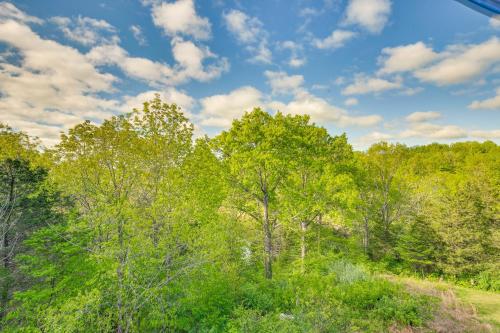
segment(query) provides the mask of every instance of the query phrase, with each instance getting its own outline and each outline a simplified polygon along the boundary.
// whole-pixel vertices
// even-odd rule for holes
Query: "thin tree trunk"
[[[10,269],[11,263],[9,251],[9,237],[8,233],[11,216],[14,209],[14,198],[15,178],[12,173],[9,183],[9,192],[8,203],[6,207],[7,212],[4,221],[4,230],[2,230],[3,237],[2,242],[3,251],[2,255],[2,259],[4,268],[7,273],[7,277],[4,277],[4,281],[0,296],[1,300],[0,319],[3,319],[7,312],[7,304],[9,299],[10,287],[11,282],[10,281],[9,271]]]
[[[367,254],[368,254],[369,244],[369,237],[370,237],[369,233],[369,229],[368,218],[366,217],[364,217],[363,230],[363,243],[364,253]]]
[[[265,192],[263,201],[264,217],[263,225],[264,237],[264,259],[265,277],[268,279],[272,279],[272,235],[270,222],[269,215],[269,201],[268,194]]]
[[[123,280],[124,276],[125,256],[126,256],[124,252],[123,221],[121,217],[119,217],[118,228],[118,238],[119,248],[117,274],[118,285],[117,302],[118,321],[117,328],[117,333],[124,333],[124,322],[125,316],[123,308]]]
[[[305,271],[305,266],[306,246],[306,240],[307,224],[304,220],[300,225],[301,225],[301,270],[303,274]]]

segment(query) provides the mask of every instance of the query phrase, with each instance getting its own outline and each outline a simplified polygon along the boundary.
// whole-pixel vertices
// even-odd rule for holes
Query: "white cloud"
[[[366,29],[372,33],[380,33],[383,29],[387,22],[391,11],[391,0],[350,0],[346,10],[346,15],[344,23],[349,25],[354,24],[358,25]]]
[[[177,104],[185,115],[190,118],[192,117],[191,111],[196,104],[195,99],[188,95],[186,92],[180,91],[171,87],[164,90],[154,90],[143,92],[137,95],[133,96],[124,96],[122,105],[120,107],[121,112],[131,112],[135,108],[140,109],[145,101],[152,100],[155,96],[155,94],[159,94],[161,99],[165,102],[170,104],[173,103]]]
[[[302,75],[289,75],[285,72],[281,72],[265,71],[264,73],[268,80],[268,82],[271,87],[273,94],[292,94],[296,92],[303,85],[304,79]]]
[[[402,88],[402,81],[398,78],[393,82],[385,79],[374,77],[370,77],[363,74],[359,74],[354,77],[354,82],[346,87],[342,90],[342,94],[347,95],[363,94],[374,93],[378,93],[384,91]]]
[[[10,20],[0,20],[0,41],[12,47],[19,56],[19,62],[11,62],[0,58],[0,121],[8,123],[12,126],[40,136],[48,144],[53,144],[59,135],[59,131],[66,129],[85,119],[100,120],[111,116],[116,105],[116,101],[102,98],[98,94],[113,91],[112,83],[117,79],[111,75],[99,72],[87,58],[77,50],[50,40],[43,39],[31,30],[27,25]]]
[[[177,78],[178,80],[185,81],[191,78],[204,82],[209,81],[220,76],[224,72],[229,71],[229,64],[226,58],[219,58],[210,51],[208,47],[199,47],[190,41],[185,41],[179,38],[172,39],[172,51],[174,58],[181,66],[176,66]],[[211,58],[217,60],[206,66],[203,64],[205,60]]]
[[[408,96],[412,96],[417,94],[423,91],[425,89],[421,87],[410,88],[412,87],[408,88],[406,88],[402,91],[399,93],[402,95]]]
[[[382,121],[382,117],[378,115],[358,116],[351,116],[348,111],[339,107],[332,105],[323,99],[307,92],[308,91],[300,91],[291,102],[287,104],[279,102],[274,102],[270,104],[270,106],[283,112],[295,115],[298,114],[306,114],[310,115],[314,122],[333,123],[341,127],[356,126],[367,127],[375,125]]]
[[[250,61],[267,64],[272,62],[272,53],[268,46],[267,33],[263,28],[263,24],[258,18],[249,16],[242,11],[233,9],[223,15],[224,22],[230,33],[236,37],[237,41],[241,44],[246,45],[246,50],[252,54],[252,58]]]
[[[291,58],[288,63],[290,67],[297,68],[302,67],[306,62],[305,58]]]
[[[491,17],[489,21],[490,26],[495,29],[500,29],[500,15],[496,15],[498,16]]]
[[[191,79],[202,81],[208,81],[220,76],[224,72],[228,70],[228,64],[225,58],[220,59],[210,52],[209,48],[203,48],[196,46],[192,41],[185,41],[178,37],[172,39],[171,43],[173,56],[177,63],[175,67],[171,67],[167,64],[162,63],[139,57],[131,57],[126,50],[115,44],[106,45],[95,47],[88,53],[87,57],[96,65],[116,65],[127,75],[132,78],[139,79],[154,85],[174,85],[186,82]],[[204,66],[204,61],[211,58],[216,60],[209,65]]]
[[[470,134],[473,137],[484,139],[496,139],[500,138],[500,130],[495,130],[487,131],[481,130],[477,130],[475,131],[471,131]]]
[[[346,82],[346,78],[341,76],[339,77],[338,77],[334,80],[334,84],[340,86],[345,84]]]
[[[437,55],[433,50],[422,42],[416,42],[418,43],[389,48],[384,48],[382,51],[382,55],[379,59],[379,63],[383,66],[379,71],[380,74],[390,74],[400,72],[412,71],[420,68],[436,59]]]
[[[435,139],[454,139],[463,138],[467,137],[467,132],[463,129],[457,126],[453,125],[440,125],[422,122],[410,124],[410,128],[400,133],[399,136],[401,138],[406,138],[415,137]]]
[[[356,140],[364,146],[369,145],[383,141],[387,141],[393,139],[394,137],[393,135],[376,131],[371,133],[370,133],[359,138]]]
[[[312,44],[319,49],[336,49],[344,46],[346,42],[354,38],[357,34],[351,31],[338,29],[332,32],[329,36],[324,39],[320,40],[321,39],[315,39]]]
[[[485,100],[479,101],[473,101],[469,106],[470,109],[489,109],[500,110],[500,89],[499,87],[496,91],[496,96],[493,97]]]
[[[346,110],[331,104],[325,100],[310,93],[303,89],[297,89],[296,93],[293,99],[287,103],[277,100],[270,100],[254,87],[246,86],[225,94],[215,95],[201,99],[202,110],[198,116],[199,123],[204,126],[210,126],[226,128],[230,126],[233,119],[241,117],[245,111],[249,111],[256,107],[261,107],[267,110],[274,111],[280,111],[286,114],[298,115],[299,114],[306,114],[310,116],[313,121],[321,123],[331,123],[343,127],[355,126],[368,127],[378,124],[382,121],[382,117],[378,115],[357,116],[351,114]]]
[[[30,16],[20,10],[11,3],[9,2],[0,2],[0,20],[9,20],[9,19],[24,23],[31,23],[42,24],[43,20],[36,17]]]
[[[105,65],[116,65],[128,76],[137,79],[143,80],[153,85],[174,83],[171,79],[175,77],[174,70],[167,65],[159,62],[156,62],[146,58],[135,57],[131,57],[128,52],[118,45],[113,44],[95,47],[87,54],[87,58],[93,63],[98,66]]]
[[[347,106],[353,106],[358,105],[359,102],[358,99],[354,98],[347,98],[349,99],[345,100],[344,104]]]
[[[426,121],[433,120],[441,118],[441,114],[438,112],[433,111],[429,111],[427,112],[416,112],[412,113],[406,117],[406,121],[413,123],[425,122]]]
[[[251,45],[247,46],[247,50],[253,55],[251,59],[249,59],[249,62],[257,63],[270,64],[272,61],[272,53],[267,44],[267,40],[262,40],[257,46]]]
[[[317,16],[321,14],[323,12],[320,10],[315,8],[309,7],[305,7],[301,9],[300,10],[298,14],[298,15],[303,17],[310,16]]]
[[[494,65],[500,63],[500,41],[494,37],[480,44],[469,45],[465,46],[455,45],[448,47],[447,51],[440,55],[443,59],[435,65],[415,71],[415,76],[421,80],[427,82],[431,82],[441,86],[444,85],[463,83],[473,79],[485,73]]]
[[[278,43],[279,48],[290,51],[290,57],[287,63],[290,67],[297,68],[301,67],[305,64],[307,60],[303,54],[303,46],[295,42],[289,40],[282,42]]]
[[[147,45],[147,41],[144,35],[140,26],[136,25],[133,25],[129,28],[137,42],[142,46]]]
[[[262,105],[262,93],[254,87],[246,86],[238,89],[234,90],[228,94],[221,94],[203,98],[200,102],[202,109],[199,115],[199,123],[204,126],[209,126],[225,128],[229,128],[233,120],[242,116],[246,111],[250,111],[254,108]]]
[[[208,19],[197,15],[195,7],[194,0],[178,0],[174,2],[163,2],[153,4],[152,11],[152,17],[155,25],[162,28],[166,35],[171,36],[184,35],[193,37],[200,40],[208,40],[211,36],[211,25]]]
[[[229,30],[237,39],[240,43],[246,44],[258,42],[263,34],[263,24],[258,18],[254,17],[250,17],[242,11],[236,10],[233,9],[227,13],[225,13],[223,17],[227,26]]]
[[[116,34],[116,29],[110,24],[104,20],[98,20],[93,18],[78,16],[75,20],[65,17],[53,17],[49,20],[56,24],[58,28],[62,31],[66,38],[74,41],[86,46],[90,46],[98,44],[116,43],[120,40]]]

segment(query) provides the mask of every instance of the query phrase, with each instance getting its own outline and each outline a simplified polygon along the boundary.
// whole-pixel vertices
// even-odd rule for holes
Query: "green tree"
[[[307,126],[309,120],[308,116],[286,116],[280,113],[273,116],[260,109],[255,109],[251,112],[247,113],[239,120],[234,120],[231,129],[223,132],[213,140],[213,146],[224,166],[227,178],[234,191],[232,204],[238,209],[253,218],[262,227],[264,250],[264,269],[266,278],[272,279],[273,241],[273,233],[277,224],[278,214],[278,194],[290,172],[291,167],[297,157],[301,131],[299,129]]]
[[[7,314],[8,303],[14,290],[20,287],[20,277],[18,273],[18,268],[14,260],[15,256],[23,252],[23,243],[25,239],[51,217],[51,208],[50,195],[45,186],[45,181],[47,174],[47,170],[38,164],[39,155],[37,142],[22,132],[16,132],[7,126],[0,124],[0,252],[2,263],[0,270],[1,287],[0,292],[0,320]]]

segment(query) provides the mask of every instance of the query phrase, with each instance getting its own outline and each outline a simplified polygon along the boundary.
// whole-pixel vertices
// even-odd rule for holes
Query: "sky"
[[[401,142],[411,146],[435,142],[446,143],[471,140],[500,142],[500,20],[479,13],[454,0],[174,0],[89,0],[83,1],[49,0],[0,1],[0,122],[39,138],[47,146],[57,144],[60,133],[87,119],[99,123],[112,116],[138,108],[158,92],[166,102],[178,104],[195,125],[195,134],[212,136],[230,127],[232,121],[255,107],[261,107],[272,114],[278,111],[288,114],[309,114],[313,122],[328,129],[332,135],[346,133],[355,149],[365,149],[377,141]]]

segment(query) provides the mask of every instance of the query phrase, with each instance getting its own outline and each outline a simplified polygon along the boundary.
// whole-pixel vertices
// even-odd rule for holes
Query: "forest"
[[[44,148],[36,138],[2,124],[0,128],[0,332],[444,332],[494,332],[496,323],[463,322],[462,330],[445,328],[440,294],[426,293],[401,281],[405,277],[498,294],[500,290],[500,197],[500,147],[492,141],[417,146],[380,142],[363,151],[354,151],[345,134],[334,135],[311,121],[308,115],[270,114],[258,108],[233,121],[230,128],[211,138],[194,136],[194,127],[177,105],[165,102],[159,96],[127,114],[113,117],[98,125],[85,121],[61,135],[59,144]]]

